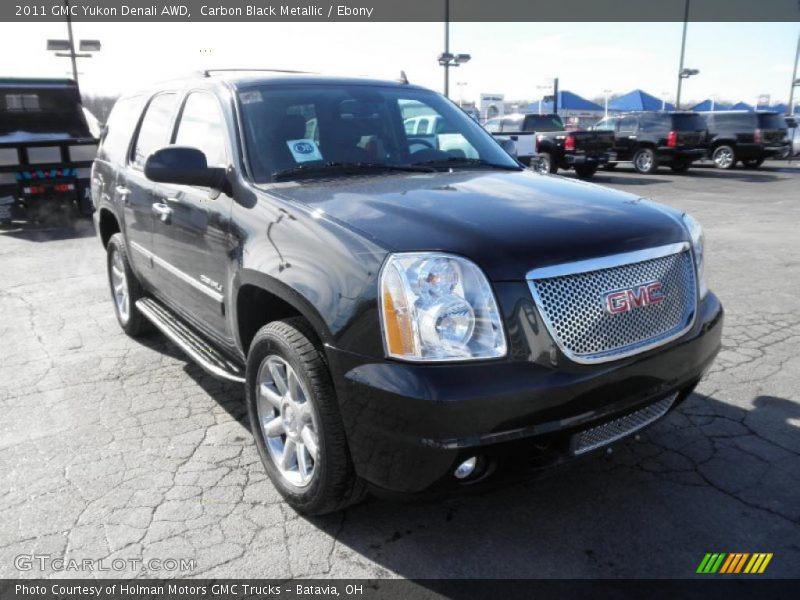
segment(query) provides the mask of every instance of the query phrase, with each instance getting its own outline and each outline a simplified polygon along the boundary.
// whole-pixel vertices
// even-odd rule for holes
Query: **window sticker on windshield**
[[[245,105],[249,104],[258,103],[262,102],[262,96],[260,91],[256,90],[251,90],[249,91],[243,91],[239,94],[241,104]]]
[[[288,140],[286,143],[296,162],[300,163],[323,160],[323,158],[314,140],[312,139],[298,139],[296,140]]]

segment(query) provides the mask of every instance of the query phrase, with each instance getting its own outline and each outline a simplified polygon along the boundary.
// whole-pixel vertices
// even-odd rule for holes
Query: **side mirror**
[[[147,158],[144,168],[144,173],[147,178],[155,182],[207,187],[221,190],[225,177],[225,169],[217,167],[212,168],[208,167],[206,157],[202,151],[195,148],[183,146],[168,146],[155,151]]]
[[[502,149],[515,159],[517,158],[517,146],[516,142],[512,139],[506,138],[499,138],[497,140]]]

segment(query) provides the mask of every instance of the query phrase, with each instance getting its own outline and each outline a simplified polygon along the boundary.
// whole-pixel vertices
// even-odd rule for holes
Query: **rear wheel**
[[[140,334],[145,328],[146,322],[139,312],[135,305],[138,300],[143,297],[143,291],[141,285],[130,267],[123,237],[121,233],[116,233],[110,239],[107,246],[107,268],[111,293],[117,319],[122,329],[130,336],[134,337]]]
[[[336,511],[361,500],[365,494],[365,485],[356,475],[351,461],[335,393],[328,370],[318,347],[313,341],[315,337],[305,320],[294,318],[268,324],[260,329],[253,339],[247,361],[247,404],[251,427],[262,462],[273,484],[291,506],[302,513],[318,515]]]
[[[724,169],[734,169],[736,162],[735,152],[732,146],[724,144],[718,146],[713,150],[711,158],[717,168]]]
[[[558,168],[554,162],[551,153],[543,152],[538,154],[536,158],[538,159],[535,169],[539,172],[545,174],[553,174],[557,172]]]
[[[647,147],[642,147],[636,151],[633,157],[633,165],[636,171],[643,174],[651,174],[657,171],[658,165],[656,153],[653,148]]]
[[[576,173],[579,178],[586,179],[593,177],[597,170],[597,165],[575,165],[574,168]]]
[[[742,163],[745,168],[752,169],[757,169],[763,164],[764,160],[763,158],[759,158],[761,159],[743,160]]]

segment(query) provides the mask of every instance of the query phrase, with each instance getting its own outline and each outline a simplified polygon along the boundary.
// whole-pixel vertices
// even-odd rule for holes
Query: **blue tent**
[[[789,108],[785,103],[780,103],[773,106],[770,106],[766,109],[769,110],[774,111],[779,113],[788,114],[789,110]]]
[[[665,103],[660,99],[641,90],[637,89],[632,91],[609,102],[609,110],[620,111],[634,111],[657,110],[662,110],[662,105],[664,110],[673,111],[676,107],[670,102]]]
[[[597,111],[602,112],[605,108],[576,94],[565,90],[558,93],[558,106],[559,110],[587,111]],[[541,113],[552,113],[553,109],[553,103],[537,101],[532,103],[528,106],[528,111],[534,113],[538,113],[541,105]]]
[[[729,110],[730,106],[723,103],[718,102],[714,102],[710,99],[707,99],[690,108],[690,110],[695,111],[722,111]]]
[[[752,111],[754,107],[744,102],[738,102],[730,107],[730,110],[743,110]]]

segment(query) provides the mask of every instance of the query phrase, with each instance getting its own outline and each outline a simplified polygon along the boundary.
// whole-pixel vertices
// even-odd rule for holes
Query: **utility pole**
[[[683,28],[681,48],[679,71],[678,80],[675,109],[680,111],[681,94],[682,82],[684,78],[684,60],[689,12],[689,4],[690,0],[685,0],[685,7]]]
[[[74,41],[71,18],[69,3],[69,0],[64,0],[64,5],[66,9],[66,18],[68,31],[69,51],[72,66],[73,78],[75,80],[80,98],[80,88],[78,80],[78,74]]]
[[[559,78],[554,78],[553,89],[553,111],[555,115],[558,115],[558,105],[559,83]]]
[[[798,40],[794,63],[792,78],[792,82],[790,90],[789,105],[789,114],[792,115],[794,114],[794,91],[796,86],[800,85],[800,80],[798,80],[798,62],[800,59],[800,34],[798,34]]]
[[[449,49],[449,0],[445,0],[445,44],[444,53],[447,57],[450,54]],[[444,65],[444,96],[449,98],[449,63]]]

